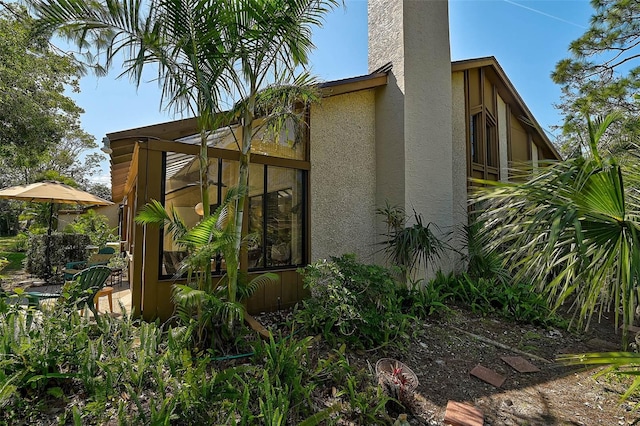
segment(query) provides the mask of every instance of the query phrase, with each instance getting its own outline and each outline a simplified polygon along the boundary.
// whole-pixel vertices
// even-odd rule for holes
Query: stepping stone
[[[632,333],[636,333],[640,332],[640,327],[635,326],[631,325],[624,325],[620,326],[620,329],[623,330],[626,328],[626,330]]]
[[[528,361],[521,357],[517,356],[509,357],[511,356],[504,356],[500,358],[517,371],[521,373],[526,373],[539,372],[540,369]]]
[[[596,338],[594,338],[586,342],[587,346],[597,350],[617,351],[621,351],[621,346],[611,342]]]
[[[506,379],[506,378],[498,373],[479,364],[471,370],[470,374],[498,388],[500,388]]]
[[[460,402],[452,401],[448,401],[444,419],[444,424],[454,426],[482,426],[484,422],[484,417],[481,411],[474,407]]]

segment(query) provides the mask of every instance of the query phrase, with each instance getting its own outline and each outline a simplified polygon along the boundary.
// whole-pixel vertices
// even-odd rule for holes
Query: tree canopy
[[[97,153],[85,155],[86,151],[98,147],[94,139],[80,127],[80,115],[84,112],[67,93],[80,91],[79,80],[83,73],[82,65],[72,57],[53,48],[49,41],[50,34],[37,30],[34,20],[24,8],[15,3],[0,2],[0,187],[27,184],[46,179],[52,179],[70,182],[85,189],[105,195],[104,187],[93,184],[88,180],[98,168],[103,155]],[[8,222],[15,223],[22,208],[17,208],[4,199],[0,204],[0,215]]]
[[[640,108],[638,93],[640,83],[640,2],[627,0],[590,0],[594,10],[589,28],[582,36],[572,42],[569,47],[570,56],[558,62],[551,78],[562,87],[563,99],[559,107],[565,116],[564,130],[568,142],[573,145],[566,153],[575,149],[576,136],[587,134],[582,117],[586,115],[605,115],[612,111],[621,111],[627,119],[615,123],[617,140],[613,141],[605,137],[600,142],[600,148],[614,153],[627,150],[630,141],[640,134],[640,124],[637,119]],[[583,138],[582,149],[586,148],[586,138]]]
[[[50,148],[73,133],[82,138],[88,137],[79,130],[79,116],[83,111],[72,99],[65,95],[65,88],[69,87],[75,91],[79,90],[78,81],[82,71],[72,58],[55,53],[49,46],[47,36],[33,32],[33,21],[23,8],[11,3],[0,11],[0,154],[4,179],[17,179],[17,181],[4,183],[26,183],[35,178],[29,169],[37,168]]]

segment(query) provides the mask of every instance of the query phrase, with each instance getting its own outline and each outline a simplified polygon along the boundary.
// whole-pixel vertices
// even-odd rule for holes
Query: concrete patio
[[[132,301],[130,286],[128,280],[122,280],[122,282],[114,282],[112,286],[111,281],[107,281],[107,288],[109,287],[113,289],[111,296],[112,298],[113,315],[118,316],[122,315],[122,307],[128,313],[130,313]],[[110,313],[110,308],[107,294],[96,299],[96,305],[100,313]],[[61,290],[61,285],[44,285],[46,286],[32,287],[29,288],[30,291],[37,291],[43,293],[57,293]],[[48,299],[41,302],[43,303],[53,303],[55,299]]]

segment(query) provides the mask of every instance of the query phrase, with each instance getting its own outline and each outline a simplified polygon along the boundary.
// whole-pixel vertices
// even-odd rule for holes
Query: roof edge
[[[374,72],[369,74],[319,83],[317,86],[320,90],[323,97],[328,97],[382,86],[387,84],[388,75],[388,71],[384,72]],[[193,117],[175,120],[134,128],[117,131],[105,134],[110,141],[130,138],[135,133],[136,137],[142,137],[139,135],[147,135],[148,138],[158,138],[157,131],[168,126],[177,125],[181,127],[196,127],[196,118]],[[384,66],[390,69],[390,63]]]
[[[505,86],[507,90],[511,92],[519,107],[524,111],[527,116],[526,118],[534,125],[533,127],[539,132],[542,137],[543,141],[556,157],[561,161],[562,158],[554,144],[551,141],[544,130],[540,125],[518,92],[497,60],[494,56],[484,57],[453,61],[451,66],[453,72],[458,72],[473,68],[488,67],[492,68]]]

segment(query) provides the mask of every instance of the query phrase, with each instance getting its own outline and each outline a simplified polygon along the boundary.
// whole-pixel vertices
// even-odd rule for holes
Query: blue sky
[[[561,118],[552,105],[560,100],[560,89],[550,80],[550,74],[558,60],[567,57],[568,44],[585,32],[593,11],[588,0],[449,0],[451,51],[452,61],[494,55],[542,127],[546,129],[561,123]],[[167,121],[179,117],[160,110],[160,91],[154,82],[143,83],[138,89],[125,78],[115,80],[116,71],[109,76],[98,79],[92,76],[83,77],[80,94],[70,94],[85,111],[81,119],[83,128],[100,142],[106,133]],[[341,79],[367,73],[367,4],[365,0],[346,1],[346,8],[336,10],[327,16],[324,27],[314,32],[314,41],[317,47],[311,58],[312,72],[321,80]],[[105,160],[99,181],[108,182],[109,167]],[[439,0],[416,0],[421,1],[443,1]]]

